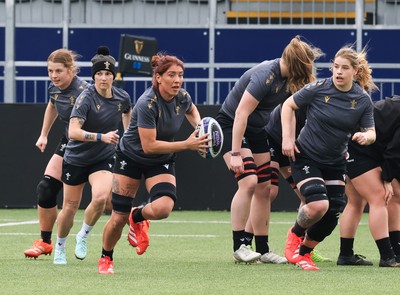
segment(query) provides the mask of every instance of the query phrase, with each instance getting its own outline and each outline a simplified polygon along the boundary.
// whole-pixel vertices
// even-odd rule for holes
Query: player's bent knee
[[[328,200],[327,191],[327,190],[323,181],[318,179],[313,179],[303,184],[300,189],[301,194],[304,196],[306,205],[307,204],[311,202],[312,202],[324,200]]]
[[[103,196],[96,196],[95,199],[92,195],[92,199],[90,203],[92,207],[93,208],[97,211],[99,210],[104,211],[107,201],[107,197]]]
[[[270,200],[271,202],[275,200],[277,196],[279,191],[279,187],[277,186],[271,186],[269,196],[270,194]]]
[[[149,193],[149,197],[152,202],[157,199],[161,197],[167,196],[171,198],[175,203],[176,199],[177,201],[176,188],[172,183],[166,182],[162,182],[157,184],[152,187]]]
[[[164,219],[168,217],[172,210],[175,203],[177,199],[176,190],[176,186],[168,182],[162,182],[153,186],[149,193],[149,197],[151,201],[152,202],[163,197],[169,197],[172,201],[170,205],[171,206],[156,206],[158,207],[153,206],[153,210],[158,219]]]
[[[112,201],[111,199],[112,205],[112,209],[115,211],[119,212],[128,213],[131,211],[132,207],[132,201],[133,199],[129,197],[120,195],[115,193],[112,193]]]
[[[157,220],[165,219],[169,217],[170,213],[172,212],[173,206],[172,207],[160,206],[161,205],[156,206],[152,205],[152,210],[154,215]]]
[[[344,197],[345,187],[341,185],[329,185],[325,188],[327,188],[327,192],[329,200],[329,209],[331,212],[338,213],[343,212],[344,208],[346,205],[346,201]]]
[[[336,227],[338,223],[338,221],[339,215],[331,211],[327,211],[325,215],[321,218],[322,219],[312,226],[307,230],[307,234],[311,239],[316,241],[321,242],[328,236],[331,234]]]
[[[57,196],[61,189],[63,185],[62,182],[50,176],[46,175],[44,175],[42,179],[37,186],[37,189],[38,205],[43,208],[52,208],[56,206],[57,206]]]

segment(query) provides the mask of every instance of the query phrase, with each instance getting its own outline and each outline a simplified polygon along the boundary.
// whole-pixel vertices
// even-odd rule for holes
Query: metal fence
[[[48,77],[20,77],[17,82],[22,84],[23,92],[19,99],[19,103],[47,103],[49,97],[47,93],[47,89],[49,82]],[[183,87],[188,90],[193,100],[196,105],[203,104],[209,104],[204,95],[204,89],[210,82],[207,78],[199,79],[190,78],[185,80]],[[400,79],[376,79],[375,82],[378,86],[380,90],[370,94],[373,100],[381,100],[388,96],[396,94],[400,95]],[[222,78],[214,78],[213,80],[215,92],[214,102],[212,104],[221,105],[225,99],[227,94],[236,81],[236,79]],[[125,79],[125,87],[131,97],[132,102],[135,103],[144,90],[151,85],[151,80],[144,78],[135,79],[131,78]],[[90,76],[85,78],[90,81]]]
[[[195,104],[222,104],[228,93],[232,88],[237,80],[237,78],[185,78],[183,87],[190,93]],[[47,76],[36,77],[20,76],[16,78],[17,87],[19,90],[17,103],[47,103],[49,98],[48,91],[48,87],[50,82]],[[129,93],[132,102],[135,103],[145,89],[151,86],[151,78],[145,77],[127,77],[122,81],[118,85]],[[373,100],[380,100],[395,94],[400,94],[400,79],[391,78],[389,79],[382,78],[373,80],[379,88],[379,91],[372,92],[371,96]],[[207,89],[212,83],[214,90],[214,95],[211,99],[207,98]],[[326,70],[330,65],[317,63],[317,68]],[[82,78],[88,81],[92,81],[92,78],[83,76]],[[37,63],[34,65],[45,67],[45,63]],[[85,62],[79,66],[89,66]],[[0,76],[0,83],[5,82]],[[185,67],[190,67],[190,64],[185,64]],[[253,64],[247,64],[249,68]],[[374,68],[374,63],[370,65]],[[322,76],[318,78],[324,78]]]

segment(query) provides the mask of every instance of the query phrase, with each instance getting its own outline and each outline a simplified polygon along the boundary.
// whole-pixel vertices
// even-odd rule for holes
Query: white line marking
[[[230,221],[198,221],[192,220],[194,221],[184,220],[153,220],[150,222],[155,223],[161,223],[182,224],[230,224]],[[14,222],[0,223],[0,227],[13,226],[25,225],[34,224],[39,224],[38,220],[33,220],[29,221],[19,222]],[[291,221],[271,221],[270,224],[293,224],[293,222]],[[359,225],[367,225],[367,223],[362,222],[361,221]],[[99,220],[99,222],[104,222],[107,220]],[[75,222],[80,222],[79,220],[75,220]]]
[[[14,222],[2,223],[1,222],[0,227],[11,226],[25,225],[28,224],[37,224],[40,222],[36,221],[26,221],[24,222]]]
[[[164,237],[171,238],[169,237],[180,238],[214,238],[219,237],[216,235],[200,235],[186,234],[188,235],[182,234],[178,234],[180,235],[174,234],[150,234],[150,237]],[[36,233],[24,233],[20,232],[22,233],[0,233],[0,236],[32,236],[39,235]],[[90,236],[95,236],[100,237],[103,235],[101,234],[92,234],[91,232]],[[68,236],[74,236],[77,234],[71,234]]]
[[[183,234],[178,235],[174,234],[170,235],[166,234],[150,234],[150,237],[169,237],[186,238],[214,238],[219,237],[216,235],[181,235]]]

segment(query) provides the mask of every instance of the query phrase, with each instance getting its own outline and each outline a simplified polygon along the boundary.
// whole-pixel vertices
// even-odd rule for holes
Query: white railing
[[[197,104],[221,104],[232,87],[239,77],[220,78],[216,77],[212,78],[207,78],[185,77],[183,86],[191,94],[193,101]],[[50,82],[48,76],[21,76],[15,75],[17,94],[17,103],[48,103],[48,94],[47,89]],[[119,82],[124,84],[123,87],[129,94],[133,103],[137,102],[136,101],[147,87],[151,86],[151,77],[124,77],[123,81]],[[400,78],[375,78],[374,81],[381,90],[370,94],[374,100],[379,100],[394,94],[400,94]],[[216,71],[223,69],[239,69],[243,72],[247,69],[257,64],[255,63],[216,63],[212,66],[208,63],[185,63],[185,69],[201,68],[207,70],[211,67]],[[39,68],[40,72],[47,73],[47,62],[16,61],[16,68],[24,67]],[[370,63],[371,66],[374,71],[383,70],[400,70],[400,64]],[[329,68],[331,63],[316,63],[319,78],[330,75]],[[91,62],[78,62],[78,65],[82,72],[86,72],[91,66]],[[84,80],[92,81],[91,76],[81,76]],[[211,84],[213,87],[213,92],[209,98],[209,89]],[[0,76],[0,90],[5,78]],[[0,67],[4,66],[4,62],[0,62]]]
[[[237,80],[237,78],[215,78],[212,82],[214,85],[214,92],[215,96],[210,101],[206,98],[207,88],[211,81],[207,78],[185,78],[183,87],[188,90],[195,104],[222,104],[227,94]],[[49,98],[47,90],[49,83],[50,83],[48,77],[17,77],[17,84],[22,91],[21,93],[18,93],[18,103],[47,103]],[[400,79],[375,79],[374,81],[378,86],[380,90],[370,94],[374,100],[381,100],[388,96],[396,94],[400,94]],[[125,79],[124,80],[124,89],[126,89],[131,97],[132,102],[135,103],[145,89],[151,86],[151,78],[136,78],[130,77]],[[89,81],[90,81],[92,77],[81,77]],[[2,79],[0,78],[0,84]]]

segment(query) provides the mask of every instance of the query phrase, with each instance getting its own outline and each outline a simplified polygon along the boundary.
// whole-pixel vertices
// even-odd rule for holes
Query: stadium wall
[[[327,55],[317,62],[330,62],[334,55],[341,46],[348,44],[356,44],[356,29],[318,29],[312,26],[311,28],[287,29],[253,29],[220,28],[216,30],[215,45],[215,63],[257,63],[267,59],[275,58],[281,55],[284,48],[295,35],[300,35],[323,50]],[[69,41],[69,48],[77,52],[83,57],[79,60],[89,62],[99,45],[108,45],[112,54],[118,59],[120,35],[127,34],[153,37],[157,39],[159,50],[176,55],[186,63],[209,63],[209,42],[208,29],[190,28],[152,28],[148,29],[128,28],[75,28],[70,30]],[[59,28],[47,28],[21,27],[16,29],[15,38],[15,61],[46,61],[49,53],[54,50],[62,47],[62,35]],[[400,63],[400,56],[397,51],[397,43],[400,36],[400,29],[382,29],[376,30],[363,30],[363,46],[368,45],[368,59],[370,63]],[[43,76],[43,68],[33,67],[20,67],[17,71],[18,76]],[[224,73],[217,68],[215,77],[232,77],[235,72],[228,68]],[[376,78],[399,77],[400,70],[396,70],[388,74],[377,73]],[[191,77],[206,77],[209,69],[202,69],[205,73],[201,75],[198,71],[186,73]],[[4,60],[5,56],[4,47],[0,47],[0,60]],[[4,28],[0,27],[0,39],[4,39]],[[90,76],[90,68],[81,74]],[[394,42],[392,46],[388,46],[388,39]],[[29,44],[36,44],[28,49]]]
[[[61,123],[57,120],[50,133],[48,146],[43,154],[36,148],[35,144],[39,135],[46,105],[42,104],[0,104],[0,125],[3,131],[3,136],[0,147],[0,162],[2,166],[0,173],[0,185],[2,192],[0,199],[0,208],[31,208],[36,206],[36,186],[42,177],[45,168],[57,145],[62,129]],[[237,187],[232,175],[228,171],[221,156],[211,160],[201,158],[196,152],[190,151],[178,153],[176,163],[177,185],[178,200],[175,207],[176,210],[229,210],[231,200]],[[278,197],[272,205],[272,211],[296,211],[299,202],[296,196],[288,184],[281,178],[282,184]],[[215,117],[220,106],[198,106],[202,117],[208,116]],[[185,139],[194,130],[185,122],[176,140]],[[146,193],[142,186],[134,203],[139,204],[148,199]],[[90,200],[90,188],[86,186],[83,199],[80,208],[85,208]],[[62,205],[61,196],[59,196],[58,203]]]
[[[201,64],[206,66],[185,69],[185,78],[209,78],[209,67],[215,67],[214,78],[238,78],[246,69],[249,63],[257,63],[263,60],[275,58],[281,55],[283,49],[294,35],[300,35],[322,49],[327,55],[317,62],[329,64],[337,50],[344,44],[355,44],[357,34],[355,28],[341,29],[319,29],[314,27],[294,29],[268,29],[220,28],[215,31],[214,62],[210,65],[209,32],[207,28],[166,28],[76,28],[69,30],[69,48],[79,53],[82,57],[80,61],[89,63],[98,45],[109,45],[112,54],[117,58],[119,53],[119,43],[121,34],[126,34],[155,37],[158,42],[159,50],[179,56],[185,63],[196,64]],[[367,29],[362,31],[363,37],[363,46],[368,45],[368,61],[379,66],[374,67],[373,76],[377,79],[395,79],[400,77],[400,68],[380,68],[379,65],[400,64],[400,58],[396,45],[400,36],[400,29]],[[52,27],[17,27],[15,35],[15,62],[45,62],[49,53],[54,50],[61,47],[63,38],[60,28]],[[26,83],[20,77],[46,77],[46,67],[30,66],[23,65],[16,68],[17,83],[16,96],[17,102],[36,102],[33,93],[39,98],[45,98],[46,88],[42,84]],[[400,92],[399,86],[389,86],[371,94],[374,100]],[[207,97],[206,83],[199,88],[199,94],[196,98],[199,104],[205,104]],[[221,87],[215,95],[214,100],[218,103],[222,103],[229,89]],[[0,74],[0,102],[4,102],[4,82]],[[136,89],[129,83],[127,92],[140,96],[141,89]],[[0,48],[0,71],[5,70],[1,63],[5,57],[5,46]],[[325,77],[331,74],[326,66],[318,73],[318,77]],[[90,67],[82,67],[80,75],[90,77]],[[0,27],[0,40],[4,38],[4,28]],[[388,39],[394,42],[392,46],[388,45]],[[230,65],[222,68],[221,64]],[[26,101],[21,100],[27,95]]]

